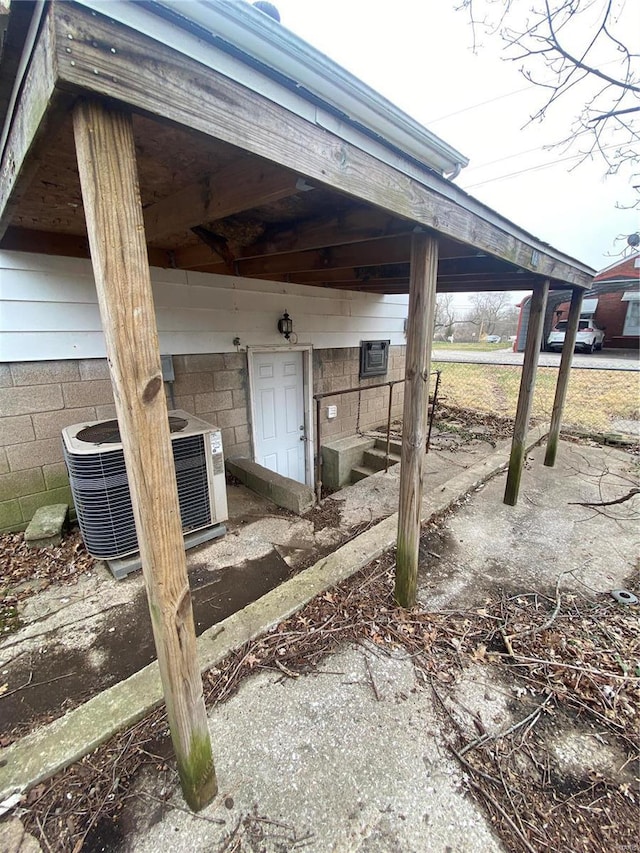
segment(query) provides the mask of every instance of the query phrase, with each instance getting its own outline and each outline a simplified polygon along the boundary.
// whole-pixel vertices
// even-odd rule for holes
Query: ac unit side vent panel
[[[89,452],[83,447],[74,452],[75,427],[63,431],[63,449],[79,523],[87,549],[93,556],[105,559],[118,558],[135,552],[138,548],[133,512],[122,447],[97,446]],[[221,445],[218,430],[198,421],[198,425],[209,426],[209,430],[184,435],[172,434],[172,444],[183,533],[205,528],[226,519],[226,499]],[[212,432],[216,439],[216,453],[212,453]]]

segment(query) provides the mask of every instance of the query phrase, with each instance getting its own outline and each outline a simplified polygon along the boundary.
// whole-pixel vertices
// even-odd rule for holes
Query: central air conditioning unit
[[[106,560],[115,576],[121,578],[141,565],[131,558],[139,549],[118,421],[112,420],[72,425],[63,430],[63,450],[79,525],[88,552],[95,557]],[[225,533],[227,529],[220,523],[227,519],[227,499],[221,433],[219,429],[184,411],[178,410],[168,413],[183,533],[188,548]]]

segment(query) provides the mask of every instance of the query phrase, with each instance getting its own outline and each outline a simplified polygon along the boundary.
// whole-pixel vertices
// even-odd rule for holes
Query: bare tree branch
[[[566,137],[555,144],[579,150],[579,164],[595,156],[605,162],[607,174],[617,174],[623,169],[630,171],[630,186],[637,191],[640,152],[637,119],[640,112],[640,33],[636,4],[619,0],[533,0],[531,5],[509,0],[462,0],[457,8],[467,10],[472,28],[474,50],[478,48],[480,31],[502,39],[508,59],[522,63],[520,70],[527,80],[548,94],[529,121],[543,121],[551,109],[569,93],[579,94],[583,105],[574,117]],[[630,204],[618,205],[622,207],[637,207],[640,201],[636,195]]]

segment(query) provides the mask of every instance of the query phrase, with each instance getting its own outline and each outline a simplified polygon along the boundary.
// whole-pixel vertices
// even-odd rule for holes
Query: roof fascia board
[[[57,73],[50,16],[45,16],[43,22],[38,18],[38,30],[33,45],[26,44],[25,52],[28,56],[23,75],[19,81],[16,100],[11,111],[6,118],[2,137],[4,141],[0,156],[0,237],[2,237],[9,223],[11,211],[18,201],[19,194],[25,191],[38,166],[38,150],[44,139],[47,129],[53,127],[59,115],[59,109],[52,109]]]
[[[138,30],[209,66],[300,115],[306,114],[313,105],[304,95],[305,89],[329,108],[333,107],[346,119],[359,124],[376,138],[425,166],[443,173],[456,173],[469,162],[463,155],[352,75],[284,27],[246,3],[229,0],[218,0],[214,3],[192,0],[188,3],[170,0],[142,4],[112,0],[75,0],[80,4]],[[243,52],[290,83],[289,88],[185,29],[177,44],[174,30],[181,20],[192,24]],[[164,10],[170,12],[175,23],[165,20],[160,13]]]
[[[263,105],[264,96],[240,85],[222,74],[203,65],[165,45],[150,50],[149,42],[157,41],[132,26],[119,27],[112,14],[97,14],[94,28],[88,9],[78,2],[53,6],[65,12],[55,16],[58,39],[58,71],[60,83],[106,96],[222,140],[291,169],[310,179],[327,185],[489,254],[509,261],[540,276],[568,282],[580,288],[590,287],[595,271],[536,239],[427,168],[415,177],[379,161],[373,154],[338,138],[307,117],[286,116],[285,107]],[[167,64],[161,87],[155,84],[157,75],[146,59]],[[65,52],[69,37],[77,39],[71,56]],[[110,40],[124,42],[116,54],[111,52]],[[109,12],[117,2],[106,4]]]
[[[0,157],[4,151],[14,112],[35,45],[45,9],[45,0],[36,0],[28,29],[25,35],[20,59],[16,70],[13,84],[5,115],[3,117],[3,125],[0,138]]]

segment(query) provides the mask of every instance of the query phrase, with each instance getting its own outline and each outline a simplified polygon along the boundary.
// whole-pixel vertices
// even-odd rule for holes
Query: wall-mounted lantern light
[[[278,321],[278,330],[284,337],[288,341],[290,337],[293,332],[293,322],[289,315],[287,311],[285,311],[282,317]]]

